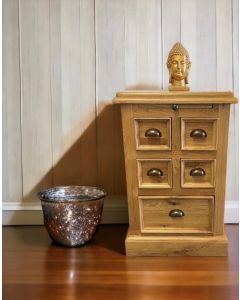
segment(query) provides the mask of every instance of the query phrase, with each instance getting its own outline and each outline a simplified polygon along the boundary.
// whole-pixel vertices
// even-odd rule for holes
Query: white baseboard
[[[239,223],[239,202],[237,201],[227,201],[225,207],[224,223],[231,223],[236,224],[234,223]]]
[[[30,202],[26,203],[12,202],[3,202],[2,206],[3,210],[2,217],[2,221],[3,225],[43,225],[43,217],[42,210],[40,202]],[[124,224],[128,223],[128,216],[127,201],[126,197],[113,197],[107,196],[104,202],[104,206],[101,220],[101,224]]]
[[[40,203],[13,203],[15,202],[8,203],[4,202],[3,205],[3,210],[2,221],[3,225],[39,225],[43,224],[43,220],[42,211]],[[125,197],[107,197],[105,200],[101,223],[104,224],[124,224],[128,223],[128,216],[127,201]],[[239,205],[238,201],[226,201],[224,223],[239,223]]]

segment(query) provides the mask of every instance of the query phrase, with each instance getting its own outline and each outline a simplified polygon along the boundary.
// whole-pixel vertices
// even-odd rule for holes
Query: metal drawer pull
[[[201,168],[195,168],[190,171],[190,176],[205,176],[206,174],[205,170]]]
[[[177,104],[173,104],[172,107],[173,110],[176,111],[179,109],[179,105]]]
[[[201,129],[195,129],[191,131],[190,136],[193,138],[206,138],[207,136],[207,134],[205,130]]]
[[[152,168],[148,170],[147,175],[149,176],[156,177],[159,176],[157,177],[163,176],[163,174],[162,170],[156,168]]]
[[[183,217],[184,216],[184,212],[183,211],[178,209],[173,209],[175,210],[171,210],[169,213],[170,218],[171,217],[175,217],[173,218],[178,217]]]
[[[145,137],[155,138],[156,137],[162,137],[162,135],[160,131],[158,129],[154,128],[149,128],[151,129],[146,130],[145,135]]]

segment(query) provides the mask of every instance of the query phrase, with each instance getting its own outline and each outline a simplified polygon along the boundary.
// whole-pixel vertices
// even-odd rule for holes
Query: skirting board
[[[7,202],[3,203],[3,208],[2,221],[3,225],[39,225],[43,224],[43,219],[41,207],[40,203],[22,203]],[[110,197],[108,196],[105,200],[101,223],[104,224],[124,224],[128,223],[128,215],[127,202],[126,197]],[[239,205],[238,201],[230,201],[226,202],[224,223],[239,223]]]
[[[3,210],[2,217],[2,225],[43,225],[43,216],[40,201],[38,202],[21,203],[15,202],[3,202],[2,206]],[[128,218],[127,201],[126,197],[122,196],[110,197],[112,196],[107,196],[104,201],[104,206],[101,220],[101,224],[128,224]]]

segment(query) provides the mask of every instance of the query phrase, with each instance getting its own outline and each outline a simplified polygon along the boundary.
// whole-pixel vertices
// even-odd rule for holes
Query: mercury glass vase
[[[82,245],[91,240],[100,222],[104,200],[106,193],[104,190],[96,187],[84,186],[62,186],[60,187],[56,187],[45,190],[38,193],[38,197],[40,198],[43,212],[44,224],[52,240],[62,245],[72,247]]]

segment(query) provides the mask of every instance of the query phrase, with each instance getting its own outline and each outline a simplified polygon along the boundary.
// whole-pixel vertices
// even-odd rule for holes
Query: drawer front
[[[160,118],[148,119],[141,118],[137,119],[134,119],[135,124],[135,128],[136,148],[138,150],[171,150],[171,118]]]
[[[217,119],[209,118],[181,118],[181,150],[217,150]]]
[[[176,234],[180,233],[185,234],[204,234],[212,232],[212,214],[214,199],[212,196],[204,197],[189,196],[179,197],[146,197],[139,197],[141,228],[141,233],[147,233]]]
[[[148,189],[153,189],[172,188],[172,161],[168,159],[139,159],[137,160],[138,176],[138,180],[139,188]]]
[[[193,159],[191,160],[185,159],[181,159],[181,187],[184,188],[214,188],[215,186],[215,168],[216,162],[213,158],[213,160],[197,160]]]

